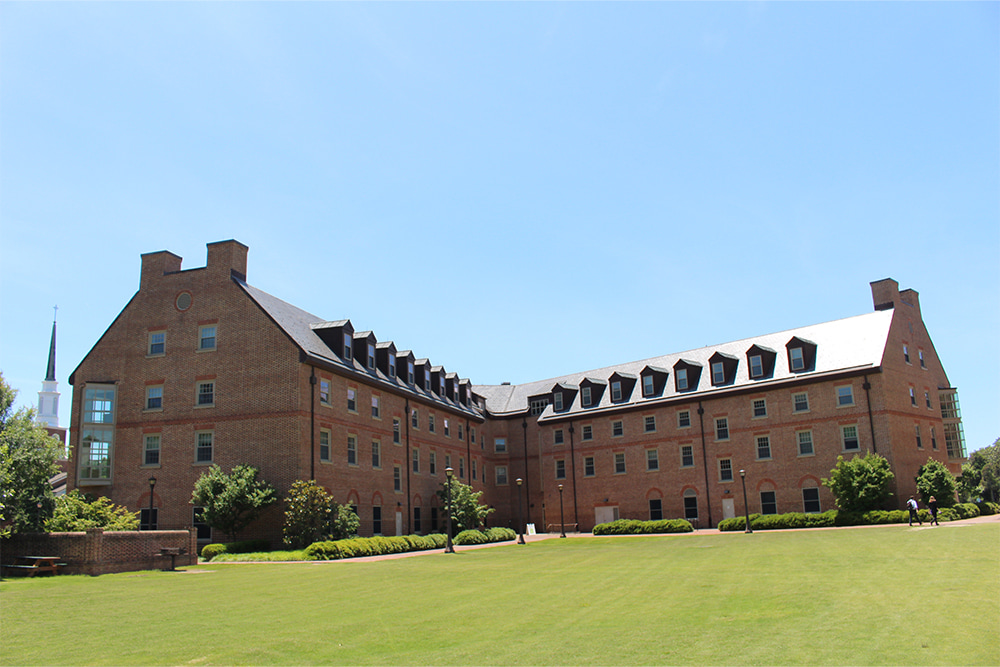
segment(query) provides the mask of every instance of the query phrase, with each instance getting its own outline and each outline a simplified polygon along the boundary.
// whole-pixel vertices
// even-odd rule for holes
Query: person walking
[[[919,517],[918,512],[918,503],[911,494],[906,504],[909,511],[909,525],[912,526],[913,521],[917,519],[918,524],[922,526],[922,522]]]
[[[931,525],[939,525],[938,518],[938,505],[935,497],[931,496],[928,501],[928,507],[930,511],[931,517]]]

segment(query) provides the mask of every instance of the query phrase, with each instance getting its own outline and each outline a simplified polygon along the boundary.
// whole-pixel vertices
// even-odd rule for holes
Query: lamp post
[[[516,482],[518,489],[519,515],[518,516],[518,544],[525,544],[523,532],[523,511],[521,489],[523,481],[521,478],[517,478]]]
[[[741,469],[740,472],[744,499],[745,515],[745,533],[753,533],[753,531],[750,522],[746,490],[745,479],[746,474],[744,469]]]
[[[454,551],[451,534],[452,530],[451,521],[451,482],[454,472],[450,466],[445,469],[447,483],[446,484],[446,544],[445,553],[454,553]]]
[[[564,513],[563,494],[563,485],[559,483],[558,487],[560,503],[560,521],[561,531],[560,538],[566,538],[565,529]]]
[[[149,513],[147,525],[147,530],[152,530],[154,524],[153,520],[154,502],[154,491],[157,480],[155,476],[151,476],[148,481],[150,489],[150,500]]]

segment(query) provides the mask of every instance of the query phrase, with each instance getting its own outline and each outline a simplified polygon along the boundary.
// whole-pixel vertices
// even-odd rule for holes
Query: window
[[[445,458],[445,465],[446,469],[452,467],[451,455],[446,453]]]
[[[922,350],[918,350],[918,354],[919,364],[921,368],[926,369],[927,367],[925,363],[925,361],[924,354]]]
[[[216,349],[216,326],[213,325],[199,327],[199,350],[212,350]]]
[[[678,428],[685,428],[690,427],[691,423],[690,415],[690,411],[686,410],[677,413],[678,417]]]
[[[373,419],[380,419],[380,398],[374,395],[371,399],[371,415]]]
[[[932,405],[930,395],[928,391],[924,392],[926,408],[931,409],[932,409]]]
[[[319,436],[319,457],[321,461],[328,462],[331,460],[331,433],[329,430],[321,429]]]
[[[751,355],[749,360],[750,362],[750,378],[757,378],[763,376],[764,372],[763,365],[763,360],[761,355]]]
[[[407,376],[408,384],[413,385],[414,383],[414,363],[411,361],[407,361]]]
[[[459,478],[465,478],[465,458],[460,456],[459,461]]]
[[[149,507],[140,510],[140,521],[139,530],[141,531],[156,530],[158,523],[158,508],[147,508]]]
[[[616,420],[612,422],[612,433],[613,437],[619,437],[623,436],[624,429],[623,428],[623,420]]]
[[[762,491],[760,494],[761,510],[761,514],[777,514],[777,510],[775,492],[773,491]]]
[[[725,367],[724,363],[720,361],[711,363],[712,375],[712,380],[713,384],[718,385],[724,384],[726,380]]]
[[[413,507],[413,524],[414,532],[418,534],[422,532],[421,521],[421,507]]]
[[[915,425],[915,431],[916,445],[918,449],[923,449],[920,427],[919,425]]]
[[[371,455],[372,467],[375,469],[381,469],[381,451],[380,442],[372,440],[371,445]]]
[[[593,439],[593,433],[591,425],[583,425],[582,428],[582,441],[589,441]]]
[[[400,419],[394,417],[393,422],[393,444],[401,444],[401,426]]]
[[[554,432],[554,444],[558,445],[564,443],[564,431],[561,429],[556,429]]]
[[[694,466],[693,446],[689,445],[680,445],[681,467],[686,468]]]
[[[837,406],[847,406],[854,405],[853,391],[853,387],[849,385],[836,388],[837,398]]]
[[[646,450],[647,471],[654,471],[659,470],[658,450],[654,449]]]
[[[368,356],[367,358],[368,362],[367,364],[369,369],[374,370],[376,366],[375,345],[370,343],[367,346],[367,350]]]
[[[458,424],[457,433],[458,439],[461,440],[459,441],[464,440],[464,435],[463,428],[462,424]]]
[[[213,456],[214,433],[210,431],[198,432],[196,435],[196,463],[212,462]]]
[[[443,423],[443,430],[444,434],[446,437],[450,437],[450,429],[449,420],[444,418]]]
[[[155,410],[162,409],[163,386],[161,385],[147,387],[146,395],[146,410]]]
[[[210,406],[214,405],[214,382],[202,382],[198,384],[197,403],[198,406]]]
[[[432,475],[436,475],[437,471],[437,461],[436,452],[431,451],[429,454],[429,473]]]
[[[595,472],[595,457],[591,456],[586,456],[588,457],[584,457],[584,477],[594,477],[596,473]]]
[[[799,456],[809,456],[814,455],[814,451],[812,433],[811,431],[802,431],[797,433],[797,439]]]
[[[770,447],[769,436],[756,436],[757,452],[757,460],[770,459],[771,457],[771,451]]]
[[[356,404],[356,390],[352,388],[347,388],[347,407],[348,411],[352,412],[356,412],[357,407]]]
[[[506,439],[501,437],[495,437],[494,440],[494,449],[496,453],[505,453],[507,450]]]
[[[165,354],[165,332],[155,332],[148,335],[148,356],[160,356]]]
[[[507,466],[495,466],[495,484],[498,486],[504,486],[508,484],[507,470]]]
[[[686,390],[688,387],[688,382],[687,369],[683,368],[677,368],[675,372],[675,380],[677,387],[678,391]]]
[[[436,422],[435,415],[431,414],[428,417],[428,429],[430,433],[436,433]]]
[[[357,438],[353,435],[347,435],[347,461],[349,465],[354,466],[358,465],[357,452]]]
[[[793,347],[789,349],[790,367],[792,371],[800,371],[805,369],[806,365],[804,355],[803,348],[799,347]]]
[[[767,415],[766,399],[753,399],[752,403],[753,411],[753,416],[756,418],[762,417],[766,417]]]
[[[819,489],[814,487],[812,488],[802,488],[803,507],[805,513],[820,513],[821,509],[819,497]]]
[[[731,459],[719,459],[719,479],[723,482],[729,482],[733,481],[733,472]]]
[[[431,513],[431,525],[430,530],[433,532],[439,530],[438,519],[438,507],[432,507],[430,511]]]
[[[656,431],[656,423],[655,416],[644,416],[644,432],[648,433]]]
[[[192,524],[196,531],[196,539],[199,541],[210,541],[212,536],[212,530],[210,526],[204,522],[203,517],[204,507],[194,507],[192,511]]]
[[[809,411],[808,394],[806,393],[797,393],[793,395],[793,412],[805,412]]]
[[[917,403],[914,388],[910,386],[909,390],[909,394],[911,406],[916,407]]]
[[[344,360],[352,360],[352,339],[350,334],[346,333],[344,335]]]
[[[591,405],[591,387],[587,386],[581,388],[581,401],[583,406],[586,407]]]
[[[372,510],[373,524],[373,533],[377,535],[382,533],[382,508],[379,506],[373,506]]]
[[[616,402],[621,400],[622,396],[622,390],[620,381],[613,381],[611,384],[611,393],[612,401]]]
[[[88,385],[85,390],[83,414],[84,425],[81,437],[80,468],[79,480],[111,479],[111,462],[114,428],[102,428],[101,425],[112,425],[114,420],[115,388],[110,386]]]
[[[476,480],[477,478],[477,462],[474,458],[471,462],[471,472],[472,480]]]
[[[398,465],[393,465],[393,487],[395,492],[401,492],[401,481],[402,477],[401,472],[401,467]]]
[[[539,399],[532,399],[530,402],[530,412],[533,416],[541,414],[549,403],[549,398],[541,398]]]
[[[419,420],[418,411],[414,408],[411,412],[411,426],[415,429],[419,429]]]
[[[320,389],[320,402],[326,405],[330,404],[330,380],[321,379],[319,383]]]
[[[562,392],[555,392],[553,395],[553,404],[554,410],[559,411],[563,410],[563,397]]]
[[[686,491],[683,499],[684,505],[685,519],[689,521],[698,521],[698,512],[697,497],[692,490]]]
[[[626,470],[625,454],[622,452],[614,454],[614,464],[615,474],[624,474]]]
[[[474,444],[476,443],[476,431],[474,427],[470,427],[469,431],[470,433],[470,442]]]
[[[657,499],[649,499],[649,516],[651,521],[658,521],[663,519],[662,504],[662,499],[655,498]]]
[[[930,435],[931,433],[931,438],[932,450],[937,450],[938,448],[936,437],[935,427],[931,425]]]
[[[905,363],[909,364],[910,362],[910,358],[908,348],[908,346],[904,344],[903,347],[903,355]]]
[[[716,440],[728,440],[729,436],[728,419],[725,417],[715,419],[716,431]]]
[[[859,442],[858,438],[857,427],[853,425],[849,426],[841,426],[842,433],[843,449],[846,450],[859,450]]]
[[[559,459],[555,461],[555,478],[559,480],[566,479],[566,468],[564,459]]]
[[[943,423],[946,449],[947,454],[949,458],[962,458],[966,457],[966,450],[964,440],[964,433],[961,423]]]
[[[654,379],[653,375],[642,375],[643,396],[652,396],[655,392],[655,386]]]
[[[388,360],[388,374],[391,379],[396,377],[396,369],[395,360],[394,356],[390,353]]]
[[[413,473],[419,474],[420,470],[420,454],[419,449],[415,448],[411,450],[412,468]]]
[[[145,442],[144,451],[144,465],[151,466],[156,466],[160,464],[160,434],[147,434],[144,438]]]

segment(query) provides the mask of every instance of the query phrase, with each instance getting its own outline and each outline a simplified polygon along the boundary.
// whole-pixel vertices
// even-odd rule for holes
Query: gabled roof
[[[697,389],[679,393],[672,382],[668,382],[661,395],[645,399],[640,396],[616,407],[654,401],[687,400],[703,395],[732,391],[752,386],[757,387],[801,378],[880,366],[894,310],[884,310],[853,317],[657,357],[518,385],[486,386],[474,385],[475,392],[485,398],[488,412],[495,415],[519,414],[528,410],[528,397],[550,392],[556,384],[578,385],[585,379],[604,383],[616,372],[638,375],[649,365],[669,373],[679,360],[698,366],[709,367],[708,359],[717,353],[738,359],[745,356],[746,350],[754,344],[775,350],[783,350],[789,339],[795,337],[815,342],[817,350],[815,367],[811,371],[792,373],[783,354],[777,355],[773,377],[763,381],[750,379],[747,363],[740,363],[733,383],[722,387],[713,387],[707,378],[702,378]],[[570,407],[556,415],[550,406],[540,415],[540,420],[571,416],[583,411],[578,395]],[[612,405],[609,394],[605,392],[599,404],[585,409],[589,413]]]

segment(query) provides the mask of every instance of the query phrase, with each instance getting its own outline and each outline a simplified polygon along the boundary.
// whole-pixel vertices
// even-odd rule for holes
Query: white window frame
[[[320,400],[321,404],[329,406],[331,403],[331,383],[329,379],[320,378],[319,382],[320,390]]]
[[[756,449],[756,460],[770,460],[774,457],[772,455],[770,439],[768,435],[760,435],[755,437]],[[767,455],[762,456],[762,452]]]
[[[675,372],[675,379],[677,390],[680,391],[688,389],[688,385],[687,368],[678,368]]]
[[[214,430],[200,430],[195,432],[195,455],[194,462],[197,464],[212,464],[214,457]]]
[[[371,456],[372,468],[377,470],[381,469],[381,440],[371,440]]]
[[[596,460],[594,456],[583,456],[584,470],[584,477],[596,477]]]
[[[644,433],[655,433],[657,429],[656,426],[656,419],[655,415],[645,415],[644,418]]]
[[[654,395],[655,391],[655,380],[654,375],[648,374],[642,376],[643,388],[643,396],[650,396]]]
[[[586,386],[581,388],[581,405],[584,407],[589,407],[592,403],[592,394],[590,386]]]
[[[559,411],[563,410],[563,397],[562,392],[553,392],[553,406],[555,411]]]
[[[215,384],[215,380],[197,381],[196,384],[196,408],[202,408],[213,407],[215,404],[216,389]],[[202,387],[210,387],[210,391],[204,391]],[[211,396],[211,400],[204,400],[202,399],[207,396]]]
[[[611,395],[612,401],[616,402],[622,400],[622,389],[620,381],[613,381],[611,384]]]
[[[321,427],[319,437],[319,460],[322,462],[327,463],[331,462],[332,436],[332,432],[328,429]]]
[[[357,436],[354,434],[347,434],[347,463],[349,466],[356,467],[358,466],[358,457]]]
[[[507,447],[506,438],[500,437],[494,437],[494,453],[507,453]]]
[[[624,436],[624,424],[623,420],[614,420],[612,423],[612,437],[618,438]]]
[[[625,453],[623,452],[613,452],[614,474],[619,475],[626,474],[627,472]]]
[[[593,440],[593,430],[592,425],[589,424],[581,426],[581,441],[589,441]]]
[[[680,463],[680,468],[693,468],[695,464],[694,461],[694,448],[692,444],[679,445]],[[690,463],[686,463],[686,459],[690,459]]]
[[[565,441],[563,429],[555,429],[553,436],[553,444],[558,445],[564,444]]]
[[[677,412],[677,420],[678,428],[689,428],[691,425],[691,415],[690,410],[683,410]]]
[[[758,419],[768,417],[767,410],[766,398],[759,398],[755,399],[752,399],[752,412],[753,418]]]
[[[163,407],[163,391],[164,387],[161,383],[157,385],[150,385],[146,387],[146,400],[145,411],[162,411]],[[154,401],[158,401],[156,405],[150,404]]]
[[[846,452],[855,452],[860,451],[861,448],[858,428],[856,424],[851,425],[840,425],[842,449]],[[849,430],[853,430],[853,441],[856,446],[848,448],[849,439],[848,434]]]
[[[217,324],[210,324],[208,325],[199,326],[199,336],[198,351],[215,351],[217,348]],[[209,341],[211,341],[211,345],[205,344]],[[210,331],[211,335],[207,335]]]
[[[371,401],[371,415],[373,419],[381,419],[380,414],[380,396],[372,396]]]
[[[566,464],[565,459],[560,458],[555,460],[555,480],[566,480]]]
[[[711,363],[712,383],[717,386],[724,384],[726,380],[725,367],[724,363],[720,361]]]
[[[728,417],[717,417],[715,420],[715,441],[728,441],[730,438],[730,434],[728,421]]]
[[[143,462],[142,467],[160,467],[161,463],[161,433],[149,433],[144,435],[144,439]],[[151,454],[155,454],[155,461],[149,461]]]
[[[763,359],[761,355],[751,355],[749,361],[750,378],[755,378],[762,377],[764,373],[763,366]]]
[[[815,455],[815,445],[812,432],[811,430],[806,430],[796,432],[796,439],[798,456],[802,457]],[[804,451],[803,446],[808,444],[808,451]]]
[[[837,407],[840,408],[854,406],[855,402],[854,403],[853,385],[840,385],[835,388],[837,400]]]
[[[797,392],[792,394],[793,409],[793,413],[798,413],[798,414],[810,412],[809,401],[807,392]],[[797,400],[800,396],[803,400],[804,407],[800,408],[800,402]]]
[[[723,483],[734,481],[734,477],[732,465],[732,460],[729,458],[718,459],[718,469],[719,481]]]
[[[495,486],[509,486],[508,469],[506,465],[498,465],[494,467],[495,477]]]
[[[647,471],[658,471],[659,469],[658,449],[653,448],[646,450]]]
[[[804,349],[801,347],[793,347],[789,349],[790,367],[790,371],[800,371],[805,370],[806,367],[804,355]]]
[[[357,392],[356,388],[348,387],[346,397],[347,395],[347,410],[352,413],[357,413]]]
[[[159,357],[165,355],[166,335],[166,331],[157,331],[153,332],[148,332],[147,341],[147,357]],[[157,351],[154,351],[155,346],[159,348]]]

